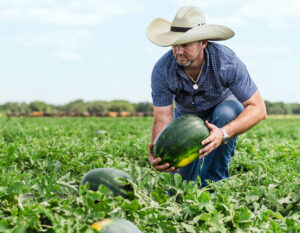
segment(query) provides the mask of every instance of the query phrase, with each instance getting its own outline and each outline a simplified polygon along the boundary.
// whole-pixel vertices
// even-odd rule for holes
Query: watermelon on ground
[[[88,172],[82,179],[80,185],[85,185],[88,181],[90,189],[90,190],[97,191],[99,187],[101,184],[105,186],[111,190],[115,196],[120,195],[124,197],[129,197],[133,190],[132,186],[128,183],[129,184],[123,184],[125,183],[118,179],[124,178],[123,179],[127,180],[131,179],[130,175],[123,171],[117,169],[111,168],[98,168]]]
[[[91,227],[97,230],[102,233],[142,233],[136,225],[129,221],[124,219],[104,219],[104,220],[96,222],[91,225]]]

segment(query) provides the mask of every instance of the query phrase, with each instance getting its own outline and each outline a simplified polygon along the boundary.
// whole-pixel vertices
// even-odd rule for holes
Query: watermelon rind
[[[125,184],[121,183],[119,179],[123,177],[126,181],[127,180],[131,179],[130,175],[123,171],[117,169],[111,168],[99,168],[89,171],[82,179],[80,185],[83,185],[89,182],[89,189],[96,192],[101,184],[105,186],[111,190],[115,196],[121,195],[121,196],[125,197],[129,197],[129,193],[132,192],[132,186],[129,184]]]
[[[129,221],[124,219],[120,219],[116,218],[117,219],[105,219],[101,221],[95,223],[90,226],[102,233],[142,233],[136,225]]]
[[[199,154],[199,150],[205,146],[200,145],[202,141],[209,136],[209,130],[202,119],[200,117],[193,115],[184,115],[179,117],[174,120],[163,129],[158,135],[154,141],[153,146],[153,155],[162,159],[162,163],[168,163],[176,168],[184,167],[198,158]]]

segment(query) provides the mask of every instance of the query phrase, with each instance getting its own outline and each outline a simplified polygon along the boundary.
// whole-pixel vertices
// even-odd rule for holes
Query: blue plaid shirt
[[[153,69],[151,82],[153,106],[164,106],[171,105],[174,99],[177,110],[184,114],[195,114],[203,112],[212,108],[221,102],[230,95],[234,95],[240,102],[244,102],[256,92],[257,88],[255,84],[249,75],[245,66],[232,50],[223,45],[211,42],[208,42],[205,51],[205,60],[206,62],[198,83],[198,90],[193,90],[193,83],[188,79],[183,70],[183,67],[178,64],[171,50],[164,54],[155,65]]]

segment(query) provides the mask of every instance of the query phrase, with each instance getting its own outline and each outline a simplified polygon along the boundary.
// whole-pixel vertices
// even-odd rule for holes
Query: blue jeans
[[[196,181],[198,176],[200,175],[201,181],[201,187],[207,186],[206,180],[210,180],[215,182],[225,178],[229,178],[229,167],[232,157],[234,154],[236,145],[237,137],[230,140],[227,144],[223,144],[202,159],[197,159],[193,162],[184,167],[180,168],[178,172],[182,177],[183,180],[192,181]],[[208,112],[199,115],[203,120],[207,120],[218,127],[222,127],[233,120],[242,112],[244,108],[242,104],[232,95],[231,95]],[[174,117],[176,118],[180,116],[180,114],[175,108],[175,113]]]

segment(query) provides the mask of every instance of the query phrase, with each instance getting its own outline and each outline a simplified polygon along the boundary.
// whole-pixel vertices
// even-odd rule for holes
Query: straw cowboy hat
[[[205,40],[213,40],[215,41],[228,39],[234,36],[234,32],[227,27],[219,25],[206,24],[205,19],[205,15],[199,8],[190,6],[186,6],[179,9],[174,18],[172,22],[170,22],[162,18],[158,18],[152,21],[148,27],[146,33],[149,40],[155,44],[163,47],[176,45],[183,44],[196,41]]]

